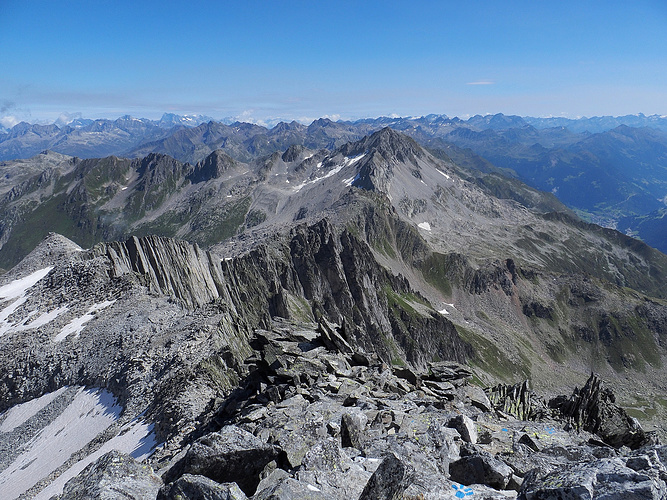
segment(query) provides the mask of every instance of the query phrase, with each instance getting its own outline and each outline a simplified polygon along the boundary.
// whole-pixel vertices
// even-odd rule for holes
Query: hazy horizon
[[[318,119],[327,119],[352,123],[363,119],[419,119],[430,115],[445,116],[450,119],[459,119],[466,121],[477,116],[492,116],[505,113],[489,113],[473,115],[455,116],[431,113],[426,115],[412,116],[385,115],[369,116],[348,119],[337,116],[326,116],[303,119],[294,118],[270,117],[263,119],[236,117],[223,117],[219,118],[208,116],[204,113],[200,114],[184,114],[165,112],[156,117],[142,116],[136,116],[126,113],[115,116],[102,117],[84,116],[80,113],[70,114],[64,113],[54,120],[20,120],[31,124],[46,125],[54,124],[61,126],[67,125],[77,119],[90,120],[116,120],[128,116],[135,119],[145,119],[157,122],[165,115],[172,114],[183,117],[200,117],[204,116],[218,122],[230,124],[236,122],[250,123],[271,128],[282,122],[287,123],[295,121],[304,125],[309,125]],[[582,120],[608,117],[619,118],[630,116],[643,116],[647,117],[656,116],[666,119],[667,115],[653,114],[646,114],[641,112],[624,115],[611,115],[579,116],[575,117],[557,116],[504,115],[507,116],[519,116],[523,118],[539,118],[543,119],[560,118],[571,120]],[[14,123],[8,126],[3,124],[0,117],[0,126],[10,129],[21,122]]]

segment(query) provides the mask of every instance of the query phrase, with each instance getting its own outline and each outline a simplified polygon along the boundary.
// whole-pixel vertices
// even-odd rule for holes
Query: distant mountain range
[[[319,119],[307,125],[296,122],[281,122],[271,128],[242,122],[225,123],[202,116],[184,116],[166,114],[159,120],[138,119],[126,116],[113,120],[75,120],[64,126],[20,123],[5,133],[0,133],[0,160],[28,158],[46,150],[83,158],[93,158],[111,155],[134,158],[154,153],[166,154],[180,161],[195,164],[219,149],[237,161],[248,162],[297,145],[314,150],[324,149],[331,151],[345,143],[357,140],[384,127],[390,127],[411,137],[441,157],[445,156],[470,165],[484,165],[498,174],[519,179],[537,189],[551,192],[586,220],[631,234],[662,250],[667,251],[660,226],[667,196],[667,117],[636,115],[572,119],[508,116],[501,114],[472,117],[466,120],[439,115],[429,115],[418,118],[374,118],[350,122]]]
[[[434,114],[421,117],[397,118],[382,117],[378,118],[334,122],[325,118],[316,120],[307,126],[297,122],[279,122],[271,128],[227,119],[217,120],[205,115],[180,115],[166,112],[158,121],[124,115],[116,120],[77,118],[71,120],[61,119],[50,125],[22,122],[10,128],[0,127],[0,160],[5,160],[31,157],[45,149],[86,158],[108,155],[127,156],[150,147],[149,143],[163,140],[180,131],[205,125],[215,124],[234,127],[223,130],[226,136],[243,124],[247,138],[256,135],[284,136],[286,132],[304,133],[312,128],[322,128],[333,125],[338,130],[347,129],[347,135],[362,136],[369,131],[388,126],[407,133],[412,127],[429,136],[443,137],[449,133],[442,128],[461,128],[476,131],[492,130],[497,131],[532,128],[540,131],[532,137],[539,138],[538,143],[545,147],[568,144],[581,134],[594,134],[606,132],[623,125],[635,128],[651,128],[667,132],[667,116],[655,115],[646,116],[642,114],[617,117],[609,116],[573,119],[558,117],[543,118],[496,115],[476,115],[465,120]],[[327,142],[321,135],[317,138],[310,137],[320,147],[327,147]],[[249,154],[254,157],[255,153],[249,145]],[[567,129],[561,131],[549,129]]]

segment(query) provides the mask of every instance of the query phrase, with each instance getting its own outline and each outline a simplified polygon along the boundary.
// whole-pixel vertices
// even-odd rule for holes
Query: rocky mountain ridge
[[[243,377],[230,383],[239,387],[206,405],[196,420],[182,420],[168,428],[156,426],[166,439],[150,460],[158,474],[122,452],[111,450],[66,483],[61,498],[83,498],[113,493],[132,498],[196,498],[207,495],[217,498],[289,499],[324,498],[460,498],[475,495],[485,498],[541,498],[546,495],[588,494],[592,498],[627,498],[628,494],[661,499],[665,493],[665,451],[610,399],[611,392],[600,387],[600,380],[592,375],[585,387],[550,403],[552,410],[525,386],[498,386],[484,390],[469,382],[472,372],[455,362],[429,362],[423,371],[388,364],[344,339],[345,331],[322,318],[318,326],[279,320],[270,321],[269,330],[257,329],[248,337],[252,350],[244,362]],[[180,405],[167,414],[149,411],[149,418],[184,418]],[[42,499],[38,490],[49,482],[44,480],[27,492]],[[203,398],[205,391],[193,392],[191,374],[187,393]],[[212,384],[211,371],[206,371],[204,386]],[[126,419],[139,409],[127,405]],[[635,451],[610,445],[629,444]],[[124,383],[137,384],[137,379],[127,378]],[[600,436],[588,434],[595,427]],[[222,376],[223,364],[215,365]]]
[[[661,297],[664,292],[665,259],[663,255],[621,234],[577,221],[564,214],[541,214],[508,200],[497,199],[460,177],[454,163],[437,160],[412,141],[387,128],[362,141],[349,144],[330,154],[295,147],[251,165],[239,163],[219,152],[193,167],[161,155],[151,155],[140,161],[116,159],[76,161],[66,182],[49,180],[49,190],[60,184],[64,189],[58,200],[72,200],[71,205],[61,205],[78,234],[93,229],[80,244],[117,235],[157,232],[170,236],[188,236],[203,246],[224,239],[212,247],[217,254],[232,257],[250,252],[263,243],[283,249],[281,259],[287,262],[286,252],[310,252],[311,240],[286,242],[275,234],[286,234],[301,225],[318,227],[326,217],[324,236],[335,243],[316,243],[323,255],[341,253],[341,228],[345,228],[347,245],[355,238],[371,249],[365,254],[396,275],[401,274],[431,305],[431,310],[455,320],[487,360],[498,356],[485,339],[491,336],[508,358],[496,365],[496,378],[502,365],[518,367],[504,377],[539,372],[544,363],[567,377],[558,366],[584,352],[584,368],[576,368],[581,375],[592,369],[605,373],[661,367],[661,354],[651,346],[662,345]],[[349,320],[367,326],[373,322],[350,314],[354,293],[344,308],[339,304],[326,310],[337,321],[343,309]],[[312,292],[302,286],[290,290],[295,297]],[[533,339],[536,331],[543,337],[527,345],[520,339]],[[309,259],[299,266],[316,268]],[[25,234],[14,241],[27,243]],[[540,358],[536,366],[526,359]],[[31,237],[38,235],[30,222]],[[320,280],[320,273],[306,278]],[[224,241],[239,229],[243,232]],[[621,287],[633,287],[639,294]]]
[[[405,479],[389,494],[447,498],[472,491],[495,498],[520,494],[535,499],[562,467],[577,472],[566,480],[594,495],[638,488],[659,498],[664,490],[662,453],[630,416],[639,416],[646,429],[664,433],[667,308],[664,299],[665,256],[635,240],[554,212],[489,195],[489,189],[462,177],[454,162],[436,158],[412,140],[388,128],[329,152],[295,146],[247,164],[219,152],[194,165],[155,153],[137,161],[112,157],[100,160],[49,159],[46,171],[7,191],[3,199],[4,249],[27,221],[44,221],[44,213],[67,214],[73,233],[91,238],[88,251],[53,233],[0,280],[0,445],[17,450],[0,474],[0,484],[21,484],[19,495],[50,494],[75,476],[66,494],[74,498],[122,463],[122,482],[137,470],[125,455],[104,455],[112,447],[143,459],[138,450],[158,446],[152,460],[161,477],[142,474],[154,495],[177,495],[180,488],[205,487],[214,490],[229,477],[200,478],[204,466],[191,466],[221,439],[209,433],[226,432],[242,445],[271,457],[259,470],[238,479],[235,494],[263,498],[300,498],[320,494],[379,497],[384,467]],[[69,414],[92,415],[82,426],[99,430],[38,475],[33,472],[35,450],[16,436],[59,435],[70,427],[59,423]],[[558,450],[540,454],[540,442],[528,442],[529,418],[547,418],[534,433],[559,428]],[[331,420],[313,420],[305,435],[290,432],[295,415],[317,415],[318,402],[331,404]],[[488,448],[458,446],[475,430],[489,428]],[[594,380],[570,397],[593,370],[608,383],[627,412]],[[527,378],[544,397],[543,403],[519,384]],[[471,469],[495,472],[473,476],[480,487],[465,484]],[[504,421],[532,452],[509,440]],[[465,429],[452,421],[460,414],[474,420]],[[634,455],[621,446],[650,446]],[[382,453],[395,453],[381,469]],[[571,448],[592,439],[577,455]],[[517,458],[501,455],[516,446]],[[186,235],[199,243],[171,238]],[[595,466],[610,473],[596,477]]]
[[[276,344],[267,333],[252,327],[259,324],[273,329],[270,315],[314,318],[320,310],[330,316],[344,310],[345,294],[328,295],[342,280],[329,273],[322,275],[316,269],[333,269],[326,254],[341,258],[339,266],[350,259],[344,250],[323,252],[311,243],[332,240],[324,237],[331,228],[321,224],[300,236],[296,234],[296,241],[307,241],[314,263],[305,266],[313,277],[299,276],[306,297],[308,287],[314,295],[310,310],[288,293],[296,284],[289,284],[289,275],[297,271],[287,272],[276,266],[273,277],[265,273],[280,262],[274,251],[270,258],[261,257],[265,251],[257,250],[244,257],[231,260],[218,259],[182,242],[155,238],[133,239],[125,243],[101,244],[89,252],[83,252],[54,234],[25,263],[23,275],[32,262],[48,262],[49,258],[57,265],[37,283],[42,294],[20,304],[9,317],[12,322],[2,350],[8,355],[3,361],[3,403],[8,404],[29,401],[47,391],[73,383],[85,383],[109,388],[125,406],[125,422],[141,413],[155,423],[154,431],[159,441],[166,441],[155,461],[174,456],[190,433],[199,434],[205,422],[219,419],[236,407],[228,402],[219,407],[218,399],[229,392],[244,376],[258,377],[246,360],[255,356],[260,367],[270,365],[268,376],[276,369],[281,376],[295,377],[292,383],[309,384],[323,376],[318,362],[309,368],[293,360],[295,351],[285,343],[277,342],[287,354],[268,346]],[[358,324],[351,330],[343,317],[343,327],[330,327],[322,314],[316,338],[297,326],[297,337],[305,335],[312,342],[317,338],[330,350],[344,354],[356,366],[375,363],[367,352],[377,352],[382,360],[396,353],[386,353],[386,340],[365,336]],[[71,298],[116,301],[107,307],[99,308],[81,333],[68,335],[48,349],[49,341],[43,336],[57,338],[70,323],[66,312],[45,323],[39,320],[51,310],[62,311],[64,303],[72,311],[92,310],[87,303],[76,305]],[[399,298],[401,280],[391,283],[391,293],[387,294],[387,315],[394,309],[401,321],[408,321],[420,299],[409,291]],[[282,492],[280,498],[299,498],[293,488],[307,488],[314,480],[300,485],[280,471],[293,470],[298,464],[293,457],[290,465],[283,465],[263,487]],[[451,497],[455,483],[441,483],[440,475],[447,472],[420,469],[421,477],[415,492],[439,492],[446,498]],[[452,385],[425,381],[422,390],[437,400],[451,398],[447,394]],[[342,479],[324,479],[324,470],[315,484],[317,489],[328,488],[328,495],[347,494],[345,489],[335,492]],[[395,382],[399,394],[410,389],[417,379],[399,364],[393,370],[407,381]],[[456,375],[455,365],[433,365],[431,361],[429,372],[438,367],[440,380],[449,380]],[[280,398],[285,388],[279,381],[274,389],[260,389],[272,398]],[[378,443],[377,452],[363,451],[372,471],[377,462],[373,457],[382,448]],[[474,481],[488,484],[493,488],[505,488],[493,479],[483,476]],[[454,354],[455,337],[444,341],[445,353]],[[363,253],[352,260],[368,265],[373,256]],[[74,497],[79,478],[66,488],[66,495]],[[291,249],[285,251],[296,263],[304,259]],[[41,347],[28,349],[21,344],[32,339]],[[423,327],[408,326],[408,333],[425,332]],[[421,349],[425,345],[422,337],[418,354],[433,353],[432,349]],[[384,288],[378,284],[363,288],[368,293]],[[333,383],[339,397],[347,394],[329,378],[328,385]],[[479,393],[470,400],[483,405],[485,400]],[[489,495],[496,495],[480,485],[470,491],[485,491]],[[293,327],[280,330],[279,338],[289,334]],[[285,429],[270,420],[265,423],[271,428]],[[107,346],[117,354],[100,351],[100,346]],[[195,480],[184,476],[177,487],[184,487],[183,482]],[[154,494],[162,482],[152,480]],[[357,297],[354,302],[361,304],[370,302]],[[31,353],[28,357],[15,356],[18,352]],[[363,387],[364,378],[351,387]],[[246,485],[242,477],[234,478],[239,484]],[[358,483],[349,483],[353,489],[364,485]],[[29,337],[20,333],[24,328],[30,332]],[[104,457],[97,467],[110,462]],[[441,338],[441,325],[434,334]],[[262,271],[253,274],[253,264]],[[260,303],[249,301],[249,297],[260,299]],[[282,448],[290,443],[281,438]],[[280,365],[292,371],[280,372]],[[361,446],[351,440],[347,446]],[[620,491],[629,486],[614,485]],[[31,313],[49,303],[46,309]],[[302,394],[313,396],[312,389]],[[262,279],[269,290],[262,289]],[[370,479],[368,472],[360,477]],[[406,476],[405,489],[410,486]],[[434,490],[433,481],[440,485]],[[301,436],[295,442],[303,443]],[[13,277],[19,278],[20,270]],[[348,280],[355,276],[345,275]]]

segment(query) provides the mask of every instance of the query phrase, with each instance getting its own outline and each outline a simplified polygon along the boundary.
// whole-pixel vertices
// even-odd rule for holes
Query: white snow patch
[[[23,278],[15,280],[6,285],[0,287],[0,299],[8,299],[17,298],[23,296],[27,290],[48,274],[54,267],[48,267],[34,272]]]
[[[7,332],[11,330],[14,325],[13,323],[7,321],[7,318],[13,314],[15,310],[23,304],[27,299],[27,297],[21,297],[0,311],[0,337],[4,335]]]
[[[75,338],[77,338],[85,326],[86,323],[94,318],[97,312],[113,304],[115,300],[110,301],[105,301],[101,303],[94,304],[83,316],[74,319],[64,326],[54,339],[54,342],[60,342],[71,334],[75,334]]]
[[[4,413],[5,418],[0,425],[0,433],[6,433],[21,425],[45,407],[65,390],[64,387],[54,392],[48,393],[40,397],[21,404],[15,405]]]
[[[450,176],[444,172],[440,170],[437,171],[440,172],[445,178],[449,180],[450,178]]]
[[[337,166],[333,168],[321,177],[316,178],[302,183],[294,188],[294,192],[297,192],[307,185],[315,183],[330,177],[340,172],[344,168],[354,164],[360,160],[365,156],[365,153],[354,157],[345,157],[342,164]],[[316,169],[320,169],[322,165],[322,162],[319,162],[316,167]],[[348,183],[345,180],[344,183]]]
[[[438,311],[439,313],[444,315],[449,314],[449,313],[446,308],[441,309],[443,310]],[[449,307],[453,309],[456,309],[453,303],[445,303],[443,302],[444,305]]]
[[[358,172],[355,176],[348,179],[345,179],[343,182],[345,185],[349,187],[360,178],[360,174]]]
[[[427,222],[423,222],[418,224],[418,227],[427,231],[431,231],[431,227],[429,223]]]
[[[23,452],[4,470],[0,474],[0,489],[3,493],[3,498],[10,499],[16,498],[59,467],[74,453],[81,449],[119,418],[122,408],[116,404],[112,394],[106,391],[81,388],[67,408],[52,422],[41,430],[26,444]]]
[[[346,165],[339,165],[341,166],[337,166],[329,171],[323,176],[311,182],[317,182],[317,181],[325,179],[334,175],[341,171],[345,166]]]
[[[365,153],[362,154],[355,157],[345,157],[345,166],[353,165],[363,158],[365,155]]]
[[[0,288],[0,301],[16,299],[1,310],[0,311],[0,337],[15,327],[15,324],[6,320],[28,299],[27,291],[49,273],[54,267],[48,267],[43,269],[36,271],[25,277],[13,281],[1,287]],[[31,313],[27,319],[37,312],[36,311]]]
[[[346,166],[345,162],[344,164],[336,166],[321,177],[316,178],[312,180],[305,181],[299,185],[294,188],[294,192],[297,192],[307,185],[315,183],[330,177],[336,174],[342,170]],[[318,166],[319,168],[319,163]]]
[[[67,306],[58,308],[46,313],[43,313],[34,320],[28,323],[28,320],[38,311],[32,311],[24,321],[11,329],[16,332],[29,330],[41,327],[49,323],[68,310]]]

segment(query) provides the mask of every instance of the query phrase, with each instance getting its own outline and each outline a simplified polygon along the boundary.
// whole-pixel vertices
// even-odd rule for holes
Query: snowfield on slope
[[[353,165],[362,159],[366,154],[362,154],[355,157],[345,157],[342,164],[338,165],[330,170],[324,175],[320,177],[311,180],[307,180],[303,182],[299,185],[294,188],[294,193],[298,192],[307,185],[315,183],[333,176],[340,172],[344,168]],[[321,168],[322,162],[317,165],[316,169]]]
[[[13,301],[4,307],[0,312],[0,337],[18,325],[7,320],[27,299],[28,295],[28,290],[48,274],[54,267],[48,267],[34,272],[29,275],[11,282],[1,287],[0,288],[0,301],[4,303],[8,301]],[[47,318],[43,315],[38,318],[37,326],[41,326],[52,319],[51,312]],[[19,326],[24,325],[25,319]],[[62,312],[64,311],[59,311],[56,316]],[[28,329],[33,327],[23,328]]]
[[[118,420],[123,409],[116,402],[112,394],[105,390],[82,388],[64,388],[31,401],[15,406],[0,416],[0,443],[5,449],[21,437],[25,438],[15,451],[13,459],[0,473],[0,488],[3,500],[9,500],[17,498],[60,467]],[[93,452],[67,469],[48,487],[35,498],[48,498],[61,492],[67,480],[75,476],[89,464],[108,451],[114,449],[128,453],[139,459],[144,458],[151,454],[155,446],[151,425],[135,420],[119,430],[118,434]],[[48,409],[55,407],[58,399],[64,397],[67,391],[77,390],[73,399],[53,417],[49,418]]]
[[[96,313],[108,307],[113,304],[115,300],[106,301],[92,305],[89,309],[83,316],[73,319],[66,325],[65,325],[54,339],[54,342],[60,342],[73,333],[76,339],[77,338],[85,326],[87,322],[95,318]]]

